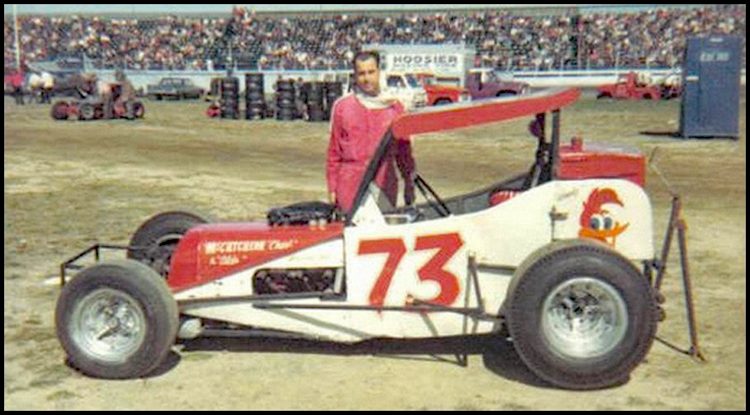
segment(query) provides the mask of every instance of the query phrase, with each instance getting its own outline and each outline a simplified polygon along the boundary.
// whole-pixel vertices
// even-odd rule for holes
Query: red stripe
[[[343,237],[343,223],[332,223],[323,227],[313,226],[290,226],[272,227],[262,223],[219,223],[196,226],[186,233],[180,241],[173,255],[168,283],[173,293],[214,281],[236,273],[291,254],[314,245]]]

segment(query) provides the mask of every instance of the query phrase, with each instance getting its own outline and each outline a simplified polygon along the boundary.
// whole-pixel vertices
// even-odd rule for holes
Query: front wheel
[[[580,390],[604,388],[625,382],[631,372],[645,357],[655,337],[657,317],[657,307],[649,283],[629,261],[611,249],[592,242],[568,241],[540,258],[524,270],[509,294],[509,306],[506,310],[510,333],[517,351],[528,367],[540,377],[560,387]]]
[[[53,119],[58,120],[64,120],[68,118],[69,104],[65,101],[58,101],[52,106],[51,113]]]
[[[87,375],[100,378],[119,379],[140,377],[154,370],[163,360],[169,352],[177,333],[179,318],[178,308],[165,282],[152,270],[140,263],[130,260],[121,260],[97,264],[84,270],[67,284],[63,288],[57,303],[55,317],[57,335],[69,359],[71,365]]]

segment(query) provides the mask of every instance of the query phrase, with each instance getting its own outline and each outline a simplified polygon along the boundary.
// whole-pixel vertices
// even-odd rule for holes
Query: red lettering
[[[416,238],[415,250],[426,250],[435,249],[439,250],[417,271],[418,276],[421,281],[434,281],[440,286],[439,294],[428,302],[448,306],[456,300],[460,290],[459,279],[455,274],[447,271],[443,268],[463,245],[460,235],[456,233],[422,236]],[[358,255],[381,253],[387,254],[385,264],[378,277],[369,296],[370,305],[382,306],[397,268],[401,260],[406,253],[406,248],[402,239],[395,238],[376,240],[360,240]]]
[[[428,301],[433,303],[448,306],[454,302],[459,293],[459,285],[457,276],[443,269],[443,267],[463,245],[463,242],[457,233],[446,234],[417,237],[415,250],[439,249],[435,255],[424,265],[419,269],[418,274],[421,281],[434,281],[438,283],[440,287],[440,292],[436,297]]]
[[[370,294],[369,299],[371,305],[382,306],[393,276],[397,267],[406,251],[403,241],[400,239],[384,239],[382,240],[366,240],[360,241],[358,254],[365,254],[384,253],[388,254],[385,264]]]

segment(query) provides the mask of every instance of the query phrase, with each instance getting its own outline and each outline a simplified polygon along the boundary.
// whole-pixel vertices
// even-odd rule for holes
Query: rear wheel
[[[97,264],[84,270],[63,288],[57,303],[55,319],[57,336],[69,358],[70,364],[89,376],[114,379],[139,377],[147,374],[156,368],[167,355],[175,339],[179,321],[177,305],[166,284],[154,271],[136,261],[122,260]]]
[[[137,118],[143,118],[145,114],[145,108],[142,102],[138,101],[137,101],[133,103],[133,113],[136,119]]]
[[[169,274],[171,257],[182,236],[191,228],[197,225],[210,222],[204,215],[189,212],[173,211],[158,214],[150,218],[139,227],[133,235],[129,243],[127,257],[139,261],[148,266],[165,279]]]
[[[96,118],[96,109],[94,105],[89,103],[82,103],[79,107],[79,119],[86,121],[92,120]]]
[[[648,281],[628,260],[605,246],[585,241],[567,241],[541,257],[523,271],[510,291],[506,313],[515,348],[528,367],[540,377],[560,387],[571,389],[596,389],[620,384],[627,380],[631,371],[642,361],[653,343],[656,329],[657,307]]]

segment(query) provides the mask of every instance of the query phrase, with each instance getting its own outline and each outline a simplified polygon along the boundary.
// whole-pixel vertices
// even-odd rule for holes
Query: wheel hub
[[[624,337],[628,324],[628,319],[625,301],[616,289],[607,283],[591,277],[578,277],[566,281],[551,290],[543,303],[542,324],[542,336],[555,354],[567,360],[588,359],[599,357],[607,353],[619,344]]]
[[[121,362],[137,351],[143,342],[146,332],[146,320],[140,306],[136,300],[126,293],[108,288],[104,288],[93,291],[85,296],[75,308],[72,315],[71,322],[72,338],[84,353],[98,360],[109,362]]]

